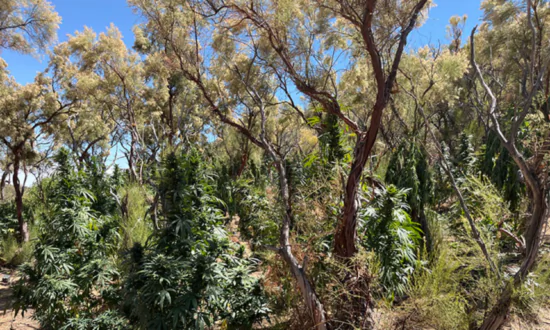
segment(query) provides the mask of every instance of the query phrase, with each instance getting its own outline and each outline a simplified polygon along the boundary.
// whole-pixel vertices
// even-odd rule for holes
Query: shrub
[[[31,308],[35,310],[33,317],[37,319],[44,329],[57,329],[69,327],[76,322],[81,325],[100,317],[104,312],[117,304],[116,294],[118,273],[109,255],[115,248],[118,240],[116,220],[109,214],[108,201],[97,199],[86,187],[99,191],[99,187],[108,187],[104,182],[96,181],[97,177],[91,177],[88,171],[75,171],[66,152],[61,152],[58,156],[59,168],[53,179],[48,195],[46,212],[42,217],[39,228],[38,239],[33,251],[35,262],[21,266],[21,278],[14,289],[16,314]],[[97,329],[117,329],[112,327],[100,327]]]
[[[212,177],[205,168],[201,159],[195,151],[179,156],[171,153],[164,162],[159,184],[162,203],[161,217],[164,229],[158,232],[149,246],[135,245],[130,252],[129,260],[131,271],[124,281],[125,310],[132,323],[143,329],[200,329],[211,326],[217,321],[225,320],[228,325],[249,328],[255,322],[266,316],[268,311],[262,292],[260,280],[250,275],[256,268],[256,262],[243,258],[243,247],[231,243],[222,226],[222,213],[218,208],[220,201],[213,196]]]
[[[385,188],[375,190],[373,201],[358,215],[362,221],[360,229],[361,242],[367,250],[373,250],[378,257],[380,264],[380,283],[385,293],[391,297],[395,294],[403,295],[410,283],[410,276],[413,272],[417,261],[417,246],[421,232],[417,223],[413,222],[407,212],[409,208],[405,201],[407,190],[400,190],[391,185]]]

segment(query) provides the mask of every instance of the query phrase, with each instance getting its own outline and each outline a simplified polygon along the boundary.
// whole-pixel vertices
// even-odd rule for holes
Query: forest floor
[[[14,319],[14,311],[12,307],[12,289],[9,283],[0,282],[0,330],[21,330],[40,329],[39,323],[31,318],[33,312],[27,312],[23,318],[20,314]],[[13,273],[11,271],[4,269],[0,269],[0,276]],[[13,281],[13,275],[12,277],[12,283]]]

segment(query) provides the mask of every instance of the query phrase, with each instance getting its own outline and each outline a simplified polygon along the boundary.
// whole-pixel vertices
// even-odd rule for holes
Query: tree
[[[521,265],[511,281],[505,284],[497,303],[486,317],[480,329],[498,329],[503,324],[511,304],[514,289],[521,285],[535,264],[541,242],[541,232],[548,215],[548,154],[550,143],[550,132],[547,127],[543,104],[548,95],[548,60],[545,49],[548,47],[545,27],[548,23],[549,8],[547,2],[526,0],[526,7],[511,1],[498,2],[488,1],[483,3],[487,22],[476,37],[474,28],[470,36],[471,63],[474,79],[478,81],[487,101],[480,98],[474,99],[474,106],[482,108],[488,125],[496,134],[501,144],[508,152],[520,170],[527,189],[530,202],[530,216],[525,219],[523,227],[524,246],[525,254]],[[496,41],[505,54],[501,61],[493,62],[488,58],[489,66],[481,67],[476,59],[475,39],[487,41],[486,47],[493,47]],[[514,115],[510,123],[503,123],[500,119],[508,108],[513,109]],[[519,140],[520,130],[528,122],[533,123],[526,137]],[[492,78],[484,74],[488,72],[493,73],[491,67],[499,70],[499,74]],[[516,14],[518,18],[513,24],[510,18]],[[520,58],[520,61],[509,61],[510,58]],[[493,87],[492,79],[500,83]],[[471,87],[476,91],[477,83]],[[499,10],[506,7],[507,11]]]
[[[285,104],[277,101],[278,86],[274,82],[270,73],[262,70],[258,63],[261,59],[261,46],[254,42],[255,37],[251,29],[243,29],[244,25],[238,27],[234,32],[253,42],[251,52],[236,48],[233,43],[223,43],[227,30],[221,27],[210,44],[209,30],[215,27],[213,18],[220,10],[209,5],[188,1],[176,6],[168,0],[161,3],[142,0],[131,1],[147,20],[142,29],[144,35],[148,35],[155,53],[162,57],[169,69],[178,71],[188,81],[194,84],[201,95],[204,106],[211,111],[210,121],[214,124],[231,127],[243,135],[253,144],[263,150],[272,161],[278,175],[278,187],[282,213],[280,223],[279,246],[271,248],[280,255],[288,266],[292,275],[296,280],[302,296],[313,321],[318,329],[325,329],[327,320],[323,306],[305,272],[292,252],[291,235],[291,226],[294,216],[290,199],[289,179],[285,165],[285,156],[295,147],[286,140],[287,132],[279,131],[274,123],[278,122]],[[227,62],[230,57],[234,63]],[[210,55],[207,62],[205,55]],[[206,67],[206,62],[212,66]]]
[[[15,196],[21,241],[28,241],[28,229],[22,214],[24,189],[21,185],[19,174],[22,164],[27,172],[25,160],[31,160],[33,152],[25,142],[34,135],[33,131],[43,124],[38,124],[39,120],[31,124],[27,122],[31,113],[38,102],[31,102],[33,93],[39,93],[36,86],[21,87],[9,76],[6,70],[7,64],[2,60],[1,66],[2,102],[2,111],[6,120],[2,121],[3,129],[7,132],[2,134],[1,140],[11,154],[7,166],[3,171],[1,187],[2,191],[9,171],[10,163],[13,167],[12,181],[15,189]],[[8,0],[0,3],[0,48],[10,49],[24,53],[31,53],[45,50],[57,37],[56,31],[61,19],[47,0]],[[15,99],[12,94],[18,94]],[[20,107],[28,109],[16,109]]]
[[[10,49],[24,53],[32,53],[37,51],[44,51],[57,37],[56,31],[61,19],[54,9],[50,2],[46,0],[5,0],[0,5],[0,48]]]
[[[5,71],[0,99],[0,111],[1,115],[0,124],[1,129],[0,140],[9,151],[9,156],[13,166],[12,180],[15,190],[15,199],[19,224],[19,239],[23,242],[28,241],[29,237],[27,222],[23,218],[23,198],[28,167],[39,158],[39,153],[46,151],[41,142],[52,138],[54,131],[54,122],[70,112],[72,106],[76,101],[72,99],[64,99],[55,91],[55,73],[51,78],[42,73],[37,76],[34,83],[22,86],[16,83]],[[25,173],[25,180],[21,182],[19,174],[22,168]]]
[[[383,111],[389,102],[408,35],[417,24],[417,20],[427,1],[421,0],[416,3],[396,1],[382,5],[374,1],[363,1],[352,3],[345,1],[327,1],[288,3],[278,3],[263,7],[229,2],[224,5],[233,9],[263,33],[263,42],[272,49],[270,56],[277,56],[279,61],[269,64],[271,69],[278,71],[277,76],[288,93],[287,79],[291,81],[299,91],[321,105],[325,111],[336,116],[346,124],[349,130],[356,135],[352,162],[344,193],[344,205],[336,229],[334,248],[337,255],[344,258],[352,257],[355,253],[358,202],[357,192],[365,166],[370,156],[380,129]],[[340,56],[349,56],[358,62],[370,57],[371,71],[361,77],[364,81],[374,80],[377,92],[375,100],[368,100],[373,102],[370,115],[364,108],[366,102],[362,102],[359,112],[364,115],[354,119],[343,110],[338,98],[335,61]],[[351,49],[341,50],[342,44],[337,42],[340,33],[349,33],[355,36]],[[331,18],[339,18],[346,23],[331,31],[330,22]],[[377,32],[383,30],[395,30],[396,34],[388,35]],[[391,11],[397,11],[397,16],[391,17]],[[366,127],[367,117],[370,117],[370,126]],[[299,8],[303,9],[302,14],[296,15]],[[316,46],[316,42],[321,43],[321,47]]]

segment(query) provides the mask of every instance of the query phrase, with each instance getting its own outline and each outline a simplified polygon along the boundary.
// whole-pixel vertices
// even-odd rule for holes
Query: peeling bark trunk
[[[354,153],[354,160],[352,164],[350,174],[348,177],[345,189],[343,212],[336,230],[334,245],[334,250],[336,255],[343,258],[350,258],[358,251],[355,244],[356,238],[357,216],[357,212],[359,205],[357,193],[363,171],[374,144],[381,120],[382,108],[378,111],[378,116],[374,117],[377,113],[373,113],[373,116],[369,130],[360,140],[357,144]]]
[[[420,12],[426,4],[428,0],[420,0],[414,8],[407,24],[403,27],[396,50],[387,75],[382,60],[380,50],[376,44],[372,27],[376,1],[372,1],[365,3],[365,11],[360,20],[355,21],[351,16],[345,15],[360,31],[366,50],[370,57],[370,64],[373,70],[377,87],[376,101],[374,105],[368,130],[358,135],[358,139],[354,151],[354,157],[344,194],[344,207],[336,229],[334,247],[335,254],[342,258],[352,257],[357,251],[355,244],[357,221],[357,212],[359,204],[357,200],[357,193],[363,171],[375,143],[378,132],[380,128],[383,111],[389,102],[392,89],[396,79],[398,69],[407,40],[408,36],[416,24]],[[345,2],[340,2],[343,11],[350,10]]]

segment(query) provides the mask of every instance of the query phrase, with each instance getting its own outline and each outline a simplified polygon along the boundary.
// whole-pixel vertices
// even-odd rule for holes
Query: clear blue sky
[[[141,19],[135,15],[124,0],[50,0],[62,18],[62,22],[58,31],[59,41],[65,41],[68,35],[87,26],[98,32],[103,32],[112,22],[118,27],[124,38],[125,43],[130,47],[133,43],[132,27]],[[411,33],[409,45],[415,47],[430,43],[435,44],[439,41],[446,44],[446,26],[450,17],[454,15],[468,15],[468,20],[465,29],[465,36],[468,35],[473,26],[478,23],[481,13],[479,9],[480,0],[434,0],[437,6],[430,10],[429,17],[425,25]],[[8,64],[8,68],[17,81],[22,84],[30,82],[34,79],[36,72],[43,70],[47,64],[47,58],[37,58],[4,50],[0,55]]]
[[[141,20],[137,15],[134,15],[131,9],[128,5],[125,0],[50,0],[62,19],[58,33],[58,41],[62,42],[67,40],[67,35],[82,30],[84,26],[92,28],[96,33],[103,32],[108,28],[111,23],[115,24],[121,32],[127,45],[131,47],[134,40],[132,27]],[[47,65],[47,58],[38,59],[29,55],[23,55],[10,51],[3,50],[0,55],[8,64],[8,69],[18,82],[22,84],[32,82],[36,73],[44,69]]]
[[[437,44],[438,40],[442,43],[447,43],[446,34],[446,28],[450,17],[456,15],[460,16],[467,15],[468,17],[464,30],[463,38],[467,38],[475,25],[480,23],[482,13],[480,9],[481,0],[434,0],[436,6],[430,10],[428,20],[420,29],[414,30],[411,34],[409,43],[417,46],[428,44]]]

